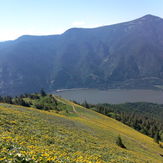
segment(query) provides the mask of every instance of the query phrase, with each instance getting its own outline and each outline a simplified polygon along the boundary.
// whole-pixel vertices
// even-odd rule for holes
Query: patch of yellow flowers
[[[23,108],[15,106],[9,107],[10,108],[0,106],[0,162],[46,162],[53,163],[51,162],[60,163],[103,163],[107,162],[114,163],[122,162],[127,163],[141,163],[145,161],[132,153],[120,148],[115,145],[108,143],[104,141],[99,137],[94,135],[87,131],[89,128],[85,130],[80,123],[75,123],[67,118],[67,119],[60,115],[58,116],[55,114],[48,112],[41,111],[34,109]]]

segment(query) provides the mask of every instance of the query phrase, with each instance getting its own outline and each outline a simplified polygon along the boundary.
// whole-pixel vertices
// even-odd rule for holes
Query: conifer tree
[[[159,144],[160,137],[158,132],[157,131],[154,137],[154,141]]]
[[[89,105],[86,100],[85,100],[83,104],[84,107],[86,108],[90,108]]]
[[[46,93],[42,88],[40,92],[41,96],[46,96]]]
[[[116,144],[122,148],[126,148],[122,141],[121,137],[119,136],[118,135],[116,142]]]

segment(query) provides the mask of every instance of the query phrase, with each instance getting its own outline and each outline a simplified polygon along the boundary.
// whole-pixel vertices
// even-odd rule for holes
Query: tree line
[[[145,113],[143,109],[141,113],[141,108],[139,108],[139,111],[129,108],[131,109],[125,108],[127,109],[122,108],[124,107],[123,104],[119,105],[103,104],[97,104],[99,105],[94,105],[94,107],[92,109],[98,112],[113,118],[131,127],[140,132],[153,138],[154,138],[155,142],[159,143],[159,141],[163,141],[163,123],[158,117],[158,115],[152,114],[151,108],[149,109],[150,111],[148,112],[147,108]],[[160,107],[160,112],[156,113],[159,114],[163,111],[163,106],[161,109]],[[124,104],[126,108],[129,105]],[[148,107],[150,107],[150,103],[149,102]],[[141,103],[139,107],[141,107],[142,103]],[[143,103],[146,105],[147,105],[147,103]],[[155,112],[155,111],[156,110],[152,111]]]
[[[13,97],[9,96],[0,96],[0,103],[6,103],[10,104],[19,105],[27,107],[34,107],[38,109],[45,110],[58,110],[59,112],[59,108],[57,106],[57,101],[54,96],[50,94],[46,94],[46,92],[42,89],[39,93],[29,94],[21,94],[23,95]]]

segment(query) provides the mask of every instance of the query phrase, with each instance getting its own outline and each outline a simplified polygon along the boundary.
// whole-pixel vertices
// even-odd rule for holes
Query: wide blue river
[[[74,100],[81,103],[85,101],[85,100],[89,103],[95,104],[100,103],[107,103],[116,104],[128,102],[151,102],[156,103],[163,104],[163,91],[159,90],[148,90],[136,89],[132,90],[128,89],[113,89],[107,90],[89,89],[76,89],[71,90],[66,90],[58,92],[54,92],[54,94],[55,94],[62,97],[67,99]]]

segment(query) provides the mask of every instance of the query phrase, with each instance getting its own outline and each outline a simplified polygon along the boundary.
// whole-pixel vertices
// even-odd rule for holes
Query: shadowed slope
[[[163,85],[163,19],[151,15],[147,15],[143,17],[132,21],[123,23],[91,29],[73,28],[60,35],[42,36],[23,36],[13,41],[4,42],[0,43],[0,94],[18,94],[26,92],[36,92],[42,88],[49,90],[52,90],[64,88],[131,88],[153,88],[157,85]]]

